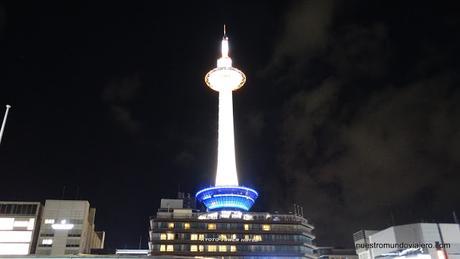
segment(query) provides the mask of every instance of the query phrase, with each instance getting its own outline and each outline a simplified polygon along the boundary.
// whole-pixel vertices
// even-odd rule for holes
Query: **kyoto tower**
[[[197,200],[203,203],[209,211],[232,210],[243,211],[247,211],[251,208],[258,196],[257,192],[250,188],[239,186],[236,166],[234,136],[233,109],[232,92],[242,87],[246,80],[245,74],[232,66],[232,60],[229,56],[229,44],[224,25],[224,33],[221,45],[221,56],[217,61],[217,67],[208,72],[205,77],[205,81],[208,86],[219,93],[218,133],[218,148],[216,178],[214,187],[206,188],[196,193]]]

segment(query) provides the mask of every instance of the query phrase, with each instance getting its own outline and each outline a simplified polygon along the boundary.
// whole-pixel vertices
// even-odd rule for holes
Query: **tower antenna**
[[[225,40],[226,37],[226,26],[224,23],[223,28],[223,36]]]
[[[9,110],[11,107],[11,106],[7,104],[6,107],[6,109],[4,117],[0,131],[0,145],[1,143],[5,127],[8,114]]]

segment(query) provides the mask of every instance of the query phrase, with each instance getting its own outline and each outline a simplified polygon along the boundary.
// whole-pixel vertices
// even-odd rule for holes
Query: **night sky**
[[[460,26],[459,9],[446,1],[378,1],[356,0],[342,1],[320,0],[292,2],[220,1],[163,2],[157,1],[112,1],[104,3],[76,1],[34,2],[11,1],[0,4],[0,112],[2,117],[6,103],[12,105],[0,153],[0,200],[87,199],[97,210],[96,227],[107,232],[106,245],[110,248],[136,248],[142,235],[142,247],[147,248],[148,217],[155,214],[162,197],[174,198],[179,190],[192,193],[213,183],[216,164],[218,95],[204,85],[204,75],[215,66],[218,57],[223,24],[227,24],[234,66],[244,71],[248,79],[246,85],[234,94],[235,131],[239,177],[242,184],[256,188],[261,194],[254,211],[292,211],[292,203],[303,205],[305,217],[315,225],[319,245],[352,246],[352,233],[361,229],[381,229],[391,225],[418,222],[452,222],[452,211],[460,212],[460,88],[459,66]]]

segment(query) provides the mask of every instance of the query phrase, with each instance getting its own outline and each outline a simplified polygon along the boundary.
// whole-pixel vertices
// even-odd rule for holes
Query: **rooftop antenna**
[[[223,28],[223,37],[224,39],[227,38],[226,33],[226,26],[224,23]]]
[[[4,117],[0,131],[0,145],[2,140],[3,135],[6,122],[9,110],[11,107],[11,106],[7,104],[6,107],[6,109]]]
[[[390,209],[390,214],[391,226],[395,226],[396,224],[396,223],[393,211],[394,210]]]
[[[64,185],[62,189],[61,198],[63,201],[65,194],[66,186]]]
[[[79,200],[79,187],[77,184],[76,189],[76,191],[75,200]]]

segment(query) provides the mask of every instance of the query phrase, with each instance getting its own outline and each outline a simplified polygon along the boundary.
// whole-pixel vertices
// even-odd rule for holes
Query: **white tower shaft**
[[[232,91],[236,90],[243,86],[246,80],[244,73],[232,66],[232,60],[229,55],[229,43],[224,29],[224,36],[221,43],[221,56],[217,61],[217,67],[206,74],[205,81],[208,86],[219,93],[218,136],[218,144],[217,165],[215,186],[239,186],[236,165],[234,135],[233,108],[232,97]]]
[[[232,89],[218,91],[219,95],[218,142],[218,156],[216,178],[215,186],[238,186],[238,179],[237,175],[235,154],[234,133],[232,91]]]

